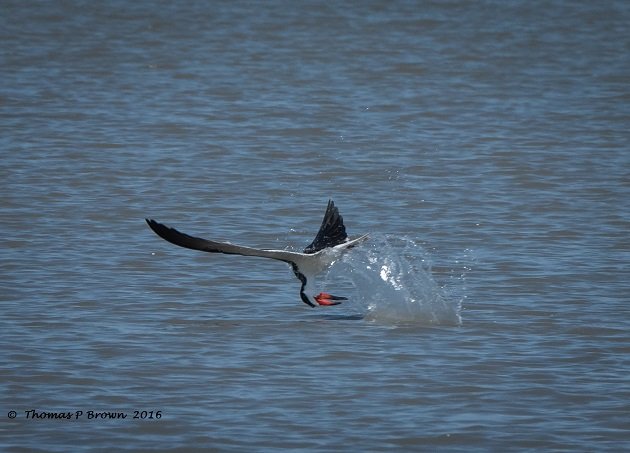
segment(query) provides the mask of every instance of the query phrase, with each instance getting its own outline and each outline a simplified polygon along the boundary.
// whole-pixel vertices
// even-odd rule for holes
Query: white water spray
[[[409,238],[391,237],[383,235],[371,235],[368,241],[353,249],[330,268],[326,276],[326,280],[337,280],[341,276],[348,275],[350,289],[343,292],[351,299],[343,305],[350,305],[362,314],[366,320],[392,325],[412,324],[427,325],[461,325],[461,309],[463,297],[449,296],[445,288],[438,285],[433,277],[427,252],[418,244]],[[463,274],[459,279],[459,284],[463,286]]]

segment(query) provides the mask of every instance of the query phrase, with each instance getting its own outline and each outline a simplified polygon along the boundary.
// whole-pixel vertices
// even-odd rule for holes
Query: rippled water
[[[630,58],[628,2],[364,2],[353,4],[211,2],[6,2],[0,15],[0,167],[2,246],[0,257],[0,445],[7,451],[173,450],[198,449],[235,450],[285,449],[379,451],[383,449],[621,451],[630,448],[630,391],[628,267],[630,260]],[[287,265],[263,259],[205,254],[175,247],[154,236],[143,220],[149,216],[191,234],[257,247],[301,249],[314,238],[329,197],[337,203],[351,237],[370,232],[370,241],[345,256],[318,278],[318,287],[350,298],[343,305],[314,310],[300,302],[296,280]],[[32,417],[68,413],[72,420]],[[128,416],[116,419],[94,419],[96,413]]]

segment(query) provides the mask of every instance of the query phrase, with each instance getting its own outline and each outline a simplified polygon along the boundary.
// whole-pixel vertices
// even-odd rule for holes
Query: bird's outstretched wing
[[[220,253],[247,256],[256,256],[274,259],[286,262],[292,264],[296,262],[300,262],[304,254],[283,250],[279,250],[259,249],[241,246],[225,242],[218,242],[192,236],[188,235],[170,227],[168,227],[152,219],[145,219],[150,228],[159,236],[165,240],[181,247],[213,253]]]
[[[333,201],[329,200],[326,212],[319,230],[315,238],[311,244],[304,249],[304,253],[308,254],[312,254],[327,248],[342,244],[346,242],[348,238],[343,221],[343,219]]]

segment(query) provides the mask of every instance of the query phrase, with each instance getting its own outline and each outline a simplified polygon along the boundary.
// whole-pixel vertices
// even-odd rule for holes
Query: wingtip
[[[155,220],[150,218],[145,218],[145,220],[150,229],[163,238],[163,234],[160,232],[168,228]]]
[[[150,228],[153,229],[154,229],[154,226],[159,225],[159,223],[153,219],[149,218],[145,218],[145,221]]]

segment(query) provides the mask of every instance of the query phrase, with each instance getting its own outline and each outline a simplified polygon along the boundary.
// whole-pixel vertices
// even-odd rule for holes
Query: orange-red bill
[[[347,300],[346,297],[339,296],[335,296],[328,293],[320,292],[315,298],[317,303],[322,306],[329,306],[341,304],[340,300]]]

